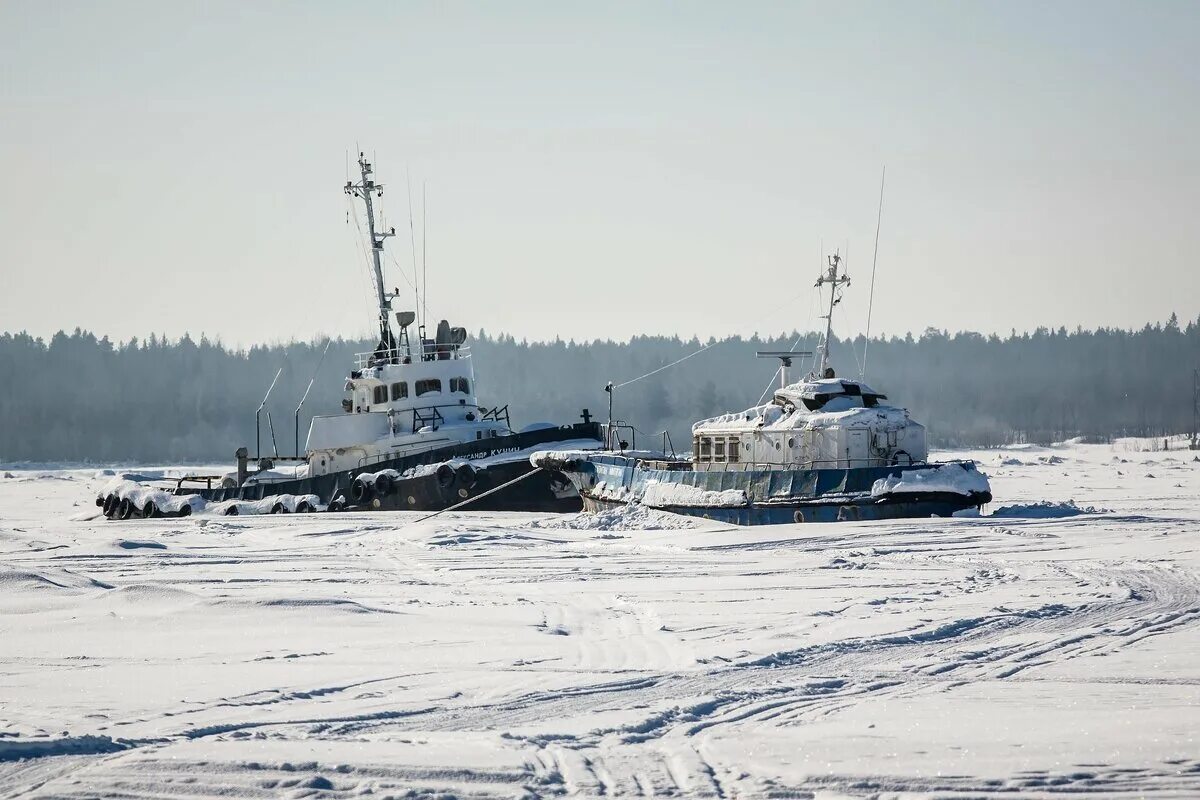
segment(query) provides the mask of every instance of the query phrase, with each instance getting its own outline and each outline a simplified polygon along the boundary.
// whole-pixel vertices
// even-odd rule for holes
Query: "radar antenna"
[[[818,279],[815,285],[818,289],[828,283],[831,288],[830,300],[828,314],[821,317],[827,320],[827,327],[823,338],[819,345],[818,356],[813,375],[815,378],[831,377],[829,363],[829,351],[832,332],[832,319],[834,308],[840,301],[842,288],[850,283],[849,275],[839,274],[842,257],[836,251],[833,255],[827,256],[828,268]]]
[[[378,322],[380,333],[380,340],[377,350],[377,356],[390,361],[396,358],[396,341],[390,325],[391,300],[398,295],[386,292],[382,274],[382,256],[385,240],[395,235],[394,227],[386,231],[377,231],[374,211],[373,198],[382,196],[384,186],[372,180],[373,169],[371,163],[365,159],[365,154],[361,151],[358,161],[361,177],[358,183],[347,181],[344,187],[345,194],[364,201],[371,246],[375,285],[379,310]]]

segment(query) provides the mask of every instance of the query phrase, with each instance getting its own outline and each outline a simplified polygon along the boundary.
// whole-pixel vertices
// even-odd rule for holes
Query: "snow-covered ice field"
[[[109,521],[89,519],[95,490],[109,480],[92,470],[0,473],[0,795],[8,797],[247,797],[657,795],[736,797],[1200,797],[1200,465],[1189,451],[1145,452],[1120,444],[976,452],[997,497],[988,517],[734,528],[645,511],[599,518],[452,513],[415,525],[418,514],[334,514]]]

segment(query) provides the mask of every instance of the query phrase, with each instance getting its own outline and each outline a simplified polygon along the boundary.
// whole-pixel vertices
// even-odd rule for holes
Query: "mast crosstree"
[[[829,349],[832,332],[832,319],[834,308],[841,299],[841,288],[850,283],[850,277],[844,273],[839,274],[840,265],[842,260],[840,254],[835,252],[832,256],[827,256],[828,270],[819,277],[815,285],[818,289],[827,284],[831,285],[828,315],[822,316],[827,322],[826,332],[819,347],[819,358],[816,365],[815,377],[827,377],[826,373],[829,369]]]

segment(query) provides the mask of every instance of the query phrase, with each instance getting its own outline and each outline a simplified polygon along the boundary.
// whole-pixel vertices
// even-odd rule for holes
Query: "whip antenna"
[[[414,275],[414,312],[421,312],[420,299],[420,295],[418,287],[419,283],[417,279],[418,274],[415,247],[415,229],[413,216],[411,182],[411,171],[406,178],[410,229],[410,242]],[[422,321],[417,324],[423,329],[425,323]],[[422,349],[424,335],[422,332]]]
[[[424,288],[422,295],[422,300],[423,304],[422,315],[426,322],[428,321],[427,302],[427,264],[426,255],[427,251],[426,238],[427,233],[426,194],[426,186],[424,181],[422,184],[422,223],[423,227],[422,240],[422,276],[421,283]]]
[[[866,381],[867,353],[869,348],[871,320],[872,313],[879,239],[886,173],[886,164],[882,171],[881,180],[880,197],[877,216],[877,227],[875,239],[869,295],[868,315],[864,340],[864,352],[860,379]]]

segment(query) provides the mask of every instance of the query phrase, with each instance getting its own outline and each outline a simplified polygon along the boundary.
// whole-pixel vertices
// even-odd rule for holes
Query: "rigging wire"
[[[364,234],[357,214],[357,210],[352,201],[348,197],[349,210],[347,214],[347,221],[353,213],[354,223],[359,234],[352,235],[363,259],[369,283],[369,288],[375,287],[375,283],[374,272],[371,263],[370,257],[364,249],[362,241]],[[369,296],[370,292],[364,292],[364,297]]]
[[[618,389],[656,374],[685,361],[711,348],[729,341],[727,338],[707,344],[695,351],[680,358],[675,361],[657,368],[645,374],[615,385],[611,388]],[[759,315],[759,318],[769,316],[784,307],[790,304],[805,293],[801,292],[787,299],[778,305]],[[812,310],[810,305],[810,321]],[[807,288],[804,292],[811,291]]]
[[[711,348],[723,343],[728,340],[715,340],[709,344],[670,363],[657,368],[645,374],[615,385],[611,388],[618,389],[647,378],[685,361]]]
[[[423,180],[422,185],[422,274],[421,283],[425,290],[421,295],[423,306],[422,314],[427,323],[428,318],[427,303],[427,262],[426,258],[427,248],[427,217],[426,194],[426,185]]]
[[[416,287],[413,281],[409,279],[402,266],[391,252],[385,250],[391,262],[396,268],[400,272],[401,276],[407,284],[415,290]]]
[[[853,339],[849,339],[848,342],[856,363],[859,368],[861,377],[864,373],[864,366],[863,362],[859,360],[856,347],[854,345]],[[836,308],[841,316],[840,318],[847,323],[847,328],[849,328],[849,323],[847,319],[847,315],[843,312],[840,305]],[[864,357],[865,355],[865,347],[864,349]]]
[[[760,397],[757,405],[761,406],[767,395],[770,391],[776,379],[784,368],[782,363],[773,374],[771,378]],[[819,337],[819,333],[816,332],[800,333],[789,348],[793,352],[802,339]],[[805,322],[806,327],[811,320],[819,297],[819,293],[814,293],[810,303],[808,320]],[[815,342],[806,346],[806,350],[812,351],[812,363],[809,368],[810,373],[815,367],[816,353],[814,348]]]
[[[867,351],[869,346],[871,321],[878,250],[886,173],[886,164],[882,168],[880,197],[877,215],[877,226],[876,230],[869,297],[867,324],[864,339],[864,350],[862,363],[860,367],[860,378],[865,381],[866,377]]]
[[[766,387],[760,397],[756,405],[757,406],[763,405],[763,402],[774,384],[776,378],[780,375],[783,368],[782,363],[775,371]]]
[[[415,229],[413,219],[412,203],[411,180],[411,171],[406,176],[410,231],[410,241],[414,274],[414,313],[420,312],[421,308],[420,293],[415,282],[417,271],[417,264],[415,248]],[[425,324],[425,320],[419,320],[418,325],[423,328]]]

